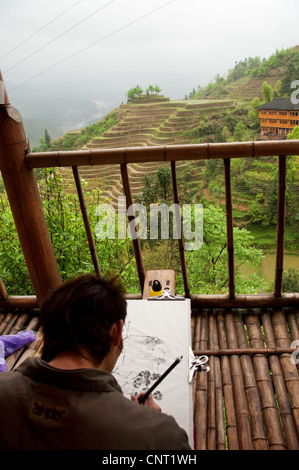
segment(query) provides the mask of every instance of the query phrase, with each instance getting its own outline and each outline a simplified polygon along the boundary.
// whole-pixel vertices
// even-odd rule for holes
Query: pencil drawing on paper
[[[116,368],[113,372],[125,395],[133,395],[137,396],[141,393],[146,392],[153,383],[161,376],[164,371],[163,364],[168,361],[167,356],[168,348],[166,342],[156,336],[140,335],[132,333],[132,325],[130,321],[124,327],[123,333],[124,349],[117,363]],[[156,400],[162,400],[163,396],[159,390],[155,390],[152,397]]]

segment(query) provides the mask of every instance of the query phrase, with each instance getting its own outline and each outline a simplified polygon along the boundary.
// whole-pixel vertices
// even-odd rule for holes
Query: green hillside
[[[197,99],[204,96],[209,92],[209,97],[235,99],[239,102],[247,103],[256,97],[262,99],[261,87],[264,81],[275,88],[278,83],[278,96],[284,96],[289,97],[291,93],[291,82],[298,79],[299,67],[299,45],[292,48],[280,51],[276,50],[268,59],[258,57],[250,58],[246,58],[235,63],[234,67],[223,77],[217,76],[206,87],[195,89],[189,94],[189,98],[193,99]]]

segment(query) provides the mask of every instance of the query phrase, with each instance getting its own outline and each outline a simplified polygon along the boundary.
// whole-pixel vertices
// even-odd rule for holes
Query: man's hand
[[[151,393],[149,396],[143,404],[143,405],[152,407],[153,408],[160,412],[162,411],[161,407],[154,402],[153,398]],[[139,404],[139,401],[138,401],[144,394],[145,393],[141,393],[138,397],[131,395],[131,400],[138,404]]]

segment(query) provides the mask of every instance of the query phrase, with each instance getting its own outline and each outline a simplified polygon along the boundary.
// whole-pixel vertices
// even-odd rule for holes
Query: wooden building
[[[261,135],[273,135],[284,136],[291,132],[295,127],[299,126],[299,104],[293,104],[289,98],[274,98],[273,100],[258,107],[261,131]]]
[[[200,295],[190,289],[183,239],[177,240],[186,297],[191,299],[192,317],[192,347],[195,355],[209,355],[210,373],[196,375],[193,382],[193,413],[196,450],[259,450],[299,450],[299,383],[298,364],[291,359],[299,340],[299,293],[282,293],[284,250],[286,188],[286,166],[288,155],[299,155],[299,140],[286,140],[144,147],[31,153],[25,134],[20,113],[10,104],[6,92],[0,107],[0,169],[10,203],[21,246],[35,293],[34,296],[8,294],[1,279],[1,259],[0,264],[0,335],[14,334],[22,329],[38,329],[39,307],[50,290],[62,282],[42,208],[42,198],[35,177],[34,168],[68,167],[72,168],[95,273],[101,274],[101,262],[98,258],[87,213],[78,169],[84,165],[118,165],[128,206],[132,204],[130,181],[128,167],[133,162],[167,162],[171,168],[174,202],[178,204],[180,196],[176,176],[176,161],[222,160],[225,185],[226,205],[228,293],[223,295]],[[235,287],[233,196],[231,186],[230,163],[233,158],[260,158],[267,156],[278,156],[278,192],[275,279],[273,293],[256,295],[237,294]],[[42,347],[42,331],[38,330],[36,340],[28,347],[15,352],[7,358],[7,370],[14,370],[26,357],[39,355]],[[283,100],[278,108],[273,106],[274,101],[259,111],[276,112],[276,118],[291,123],[286,127],[271,127],[267,122],[263,128],[288,131],[299,118],[295,109],[286,109]],[[140,240],[136,237],[132,241],[140,287],[139,291],[127,298],[142,299],[147,285]]]

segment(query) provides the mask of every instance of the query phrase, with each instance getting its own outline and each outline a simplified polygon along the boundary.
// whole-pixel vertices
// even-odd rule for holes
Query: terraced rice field
[[[93,139],[85,145],[84,149],[136,147],[149,146],[188,144],[192,143],[192,133],[198,126],[201,115],[214,111],[218,108],[224,109],[233,107],[234,102],[226,100],[205,100],[192,102],[188,101],[169,101],[165,99],[160,100],[136,103],[130,103],[122,105],[117,109],[117,123],[98,138]],[[88,183],[87,190],[101,189],[103,195],[112,205],[117,206],[118,196],[123,194],[119,165],[104,165],[94,167],[86,166],[79,169],[81,177]],[[162,163],[146,163],[130,164],[128,168],[133,199],[141,193],[143,185],[143,179],[145,175],[153,174]],[[72,172],[67,168],[62,168],[61,173],[65,184],[71,191],[73,186],[73,179]],[[188,163],[177,162],[178,171]]]

